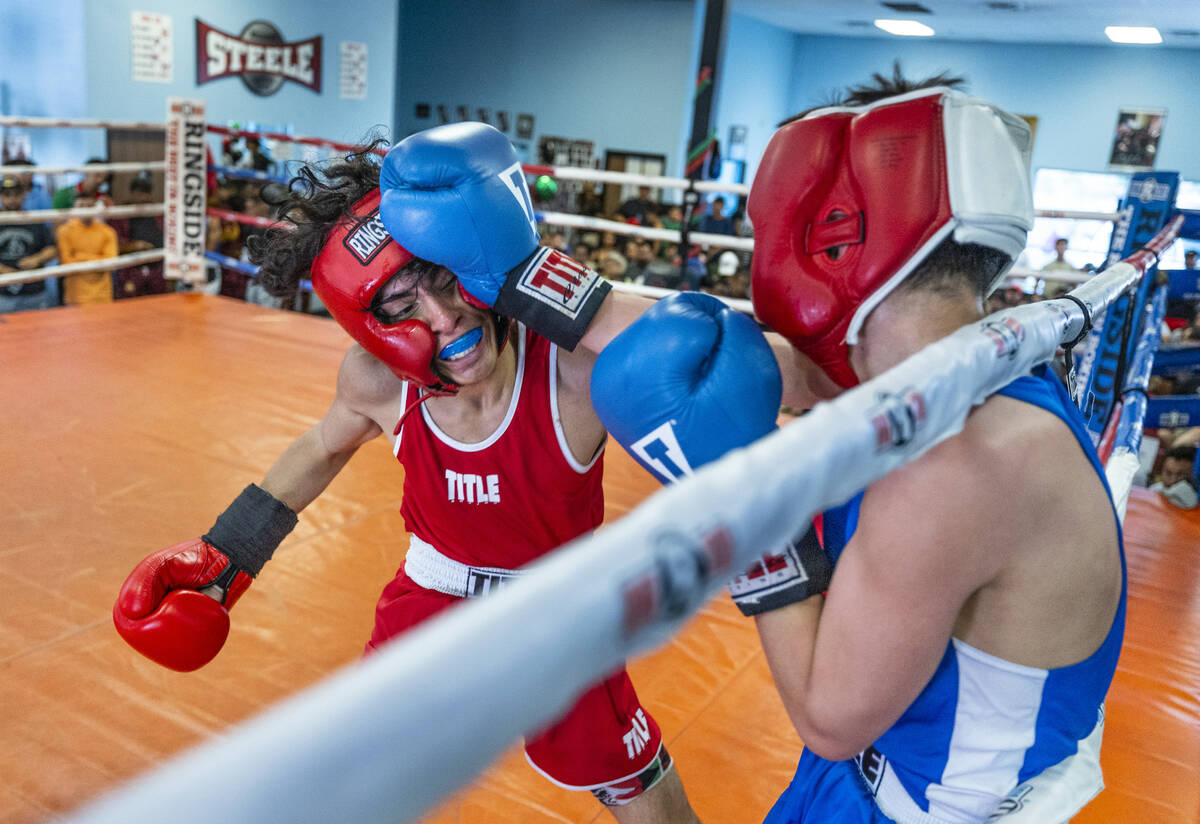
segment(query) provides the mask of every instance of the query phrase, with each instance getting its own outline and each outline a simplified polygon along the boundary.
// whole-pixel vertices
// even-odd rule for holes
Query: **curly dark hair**
[[[390,145],[384,138],[373,138],[350,153],[322,165],[306,165],[285,185],[267,185],[262,192],[262,199],[269,204],[283,225],[268,229],[249,238],[247,242],[251,261],[260,267],[258,281],[273,296],[289,298],[296,294],[301,280],[309,275],[312,263],[320,252],[329,233],[337,223],[352,217],[351,206],[378,187],[381,161],[379,150]]]

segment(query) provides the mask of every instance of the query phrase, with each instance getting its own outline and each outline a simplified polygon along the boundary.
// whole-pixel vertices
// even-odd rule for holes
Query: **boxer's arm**
[[[560,357],[568,360],[582,349],[588,353],[580,358],[585,362],[590,363],[598,353],[657,301],[644,296],[613,290],[605,298],[580,341],[580,345],[572,352],[561,350]]]
[[[604,441],[605,430],[592,405],[590,389],[591,375],[598,353],[656,302],[652,299],[614,290],[607,295],[575,350],[558,349],[559,409],[568,445],[577,461],[584,464],[588,463]]]
[[[357,345],[347,353],[339,370],[337,390],[330,408],[317,424],[293,441],[271,468],[260,485],[268,492],[298,513],[319,496],[360,447],[380,434],[382,429],[366,412],[381,392],[388,391],[384,385],[391,376],[382,376],[375,360]]]
[[[969,596],[996,576],[1027,525],[1024,519],[1008,517],[1009,507],[995,506],[996,466],[984,456],[971,454],[965,438],[951,438],[914,463],[893,472],[866,491],[858,528],[840,559],[825,599],[813,598],[756,616],[759,635],[777,687],[800,738],[817,754],[832,761],[849,758],[874,742],[913,702],[938,666],[960,613]]]

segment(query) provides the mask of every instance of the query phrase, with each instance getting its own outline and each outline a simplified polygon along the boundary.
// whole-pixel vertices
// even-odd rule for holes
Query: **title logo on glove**
[[[674,483],[694,473],[679,443],[673,428],[671,420],[662,424],[632,444],[630,448],[643,464],[655,472],[663,483]]]
[[[301,41],[285,42],[278,28],[265,20],[256,20],[247,24],[238,35],[222,31],[196,18],[197,85],[228,77],[239,76],[250,91],[261,96],[269,96],[278,91],[285,81],[292,81],[320,94],[321,82],[322,37],[318,36]]]
[[[571,258],[553,249],[543,247],[530,258],[514,287],[521,293],[546,304],[565,317],[575,319],[587,304],[588,299],[596,288],[604,282],[599,274]]]

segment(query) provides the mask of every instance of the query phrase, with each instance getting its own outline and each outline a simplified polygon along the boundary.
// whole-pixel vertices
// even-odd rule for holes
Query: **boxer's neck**
[[[909,291],[901,289],[888,296],[868,316],[859,335],[859,343],[851,347],[850,357],[851,365],[859,379],[864,382],[882,373],[934,342],[983,317],[980,300],[965,289],[953,296],[927,291]]]

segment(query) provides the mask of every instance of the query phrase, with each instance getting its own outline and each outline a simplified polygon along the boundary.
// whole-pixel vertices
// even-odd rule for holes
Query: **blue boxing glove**
[[[388,151],[380,173],[381,221],[398,243],[416,256],[446,267],[458,277],[461,287],[473,301],[519,321],[568,350],[575,347],[611,287],[600,275],[557,251],[539,246],[536,218],[521,163],[507,137],[489,125],[469,122],[436,127],[410,136]]]
[[[660,300],[611,342],[598,356],[591,375],[591,402],[608,431],[645,468],[664,484],[674,482],[708,463],[775,430],[783,387],[779,367],[765,337],[751,318],[702,293],[685,292]],[[826,589],[833,570],[811,527],[803,538],[779,552],[766,553],[749,571],[729,584],[735,602],[745,615],[753,615],[810,597]]]
[[[686,291],[660,300],[606,346],[597,359],[590,378],[593,407],[610,433],[638,462],[664,484],[674,482],[734,448],[747,445],[774,430],[782,395],[782,382],[779,368],[769,345],[754,321],[707,294]]]

